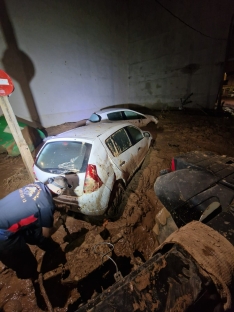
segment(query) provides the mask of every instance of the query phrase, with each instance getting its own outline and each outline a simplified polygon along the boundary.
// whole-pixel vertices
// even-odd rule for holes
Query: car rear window
[[[132,144],[129,138],[125,129],[123,128],[117,131],[105,140],[107,146],[113,155],[114,156],[116,157],[125,151],[132,146]]]
[[[56,142],[50,142],[46,144],[41,152],[38,157],[35,164],[42,170],[47,172],[60,174],[62,172],[85,172],[87,166],[92,145],[88,143],[81,142],[65,141],[58,141]]]

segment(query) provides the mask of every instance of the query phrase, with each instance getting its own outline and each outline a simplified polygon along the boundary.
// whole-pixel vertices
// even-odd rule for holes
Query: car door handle
[[[142,147],[138,147],[138,152],[141,148]]]
[[[125,163],[125,161],[124,161],[120,163],[120,166],[123,166]]]

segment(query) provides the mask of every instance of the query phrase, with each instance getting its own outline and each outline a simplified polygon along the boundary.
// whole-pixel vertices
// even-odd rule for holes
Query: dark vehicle
[[[188,223],[193,220],[201,221],[206,223],[220,212],[225,211],[233,200],[234,196],[234,158],[225,156],[221,156],[211,152],[206,152],[194,151],[174,157],[171,163],[171,168],[162,171],[160,176],[156,180],[154,187],[155,192],[161,202],[171,214],[177,226],[180,227]]]
[[[173,158],[171,168],[163,171],[161,176],[155,181],[155,191],[161,201],[171,214],[177,224],[180,228],[171,233],[153,253],[152,257],[128,275],[116,280],[114,284],[97,296],[92,296],[88,302],[79,306],[77,312],[129,311],[155,311],[159,312],[172,311],[209,312],[234,311],[234,303],[233,299],[234,289],[234,233],[233,229],[234,221],[234,158],[223,156],[210,152],[191,152]],[[166,222],[164,228],[171,227]]]
[[[91,298],[88,302],[77,309],[76,312],[107,312],[123,311],[127,312],[138,311],[147,311],[164,312],[168,311],[213,312],[233,311],[234,307],[233,295],[234,283],[234,267],[233,263],[234,251],[234,234],[233,230],[234,222],[234,206],[230,206],[227,212],[221,212],[212,220],[206,224],[196,221],[191,222],[173,233],[156,249],[151,258],[144,263],[131,273],[112,285],[102,293]]]
[[[233,261],[234,253],[234,158],[219,155],[209,152],[191,152],[173,158],[171,168],[163,171],[163,175],[158,178],[155,183],[155,191],[159,198],[172,215],[180,228],[171,233],[154,251],[151,258],[129,274],[117,280],[108,288],[100,294],[91,297],[86,304],[81,303],[76,312],[152,311],[163,312],[169,311],[212,312],[234,311],[234,265]],[[171,225],[165,222],[165,228]],[[199,222],[204,220],[206,224]]]

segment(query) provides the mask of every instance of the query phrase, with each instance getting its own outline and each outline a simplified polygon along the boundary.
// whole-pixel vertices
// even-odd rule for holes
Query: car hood
[[[191,169],[182,169],[161,176],[157,178],[155,182],[154,187],[155,192],[159,199],[168,210],[172,211],[176,209],[187,201],[191,198],[203,191],[209,188],[213,185],[219,181],[219,178],[211,173],[206,171],[202,171]]]

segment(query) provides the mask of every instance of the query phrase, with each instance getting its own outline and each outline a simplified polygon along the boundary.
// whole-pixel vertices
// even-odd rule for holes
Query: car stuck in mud
[[[106,108],[108,109],[104,109],[94,112],[86,122],[86,126],[87,125],[94,123],[105,122],[129,122],[134,125],[139,127],[143,127],[147,125],[152,122],[156,125],[158,124],[158,118],[153,116],[153,115],[144,114],[130,109],[124,108]]]
[[[171,164],[171,168],[161,171],[161,176],[157,178],[154,187],[156,193],[173,217],[179,229],[172,231],[156,249],[148,260],[138,268],[111,286],[102,294],[93,298],[87,303],[79,308],[76,312],[95,311],[134,311],[136,307],[143,311],[187,311],[196,312],[233,311],[233,271],[234,241],[233,227],[234,223],[234,158],[210,152],[193,151],[173,157]],[[168,220],[163,223],[164,230],[169,229],[171,225]]]
[[[165,287],[161,287],[163,282],[161,274],[156,282],[154,273],[158,263],[160,270],[165,277],[165,286],[171,286],[171,277],[175,277],[174,286],[177,292],[179,285],[189,292],[184,299],[192,299],[191,294],[198,295],[199,288],[205,284],[194,283],[194,265],[187,253],[183,256],[185,266],[180,266],[181,261],[176,261],[174,255],[175,248],[166,251],[165,257],[172,255],[171,262],[166,259],[169,276],[165,274],[160,258],[155,262],[151,255],[168,236],[168,228],[178,231],[170,226],[173,220],[154,192],[154,184],[161,170],[168,167],[173,157],[186,151],[201,150],[209,150],[234,157],[233,147],[233,123],[232,119],[210,117],[201,113],[192,115],[186,110],[181,111],[169,111],[159,115],[160,121],[160,128],[151,123],[144,130],[149,131],[156,140],[156,144],[147,154],[141,166],[133,176],[124,193],[122,203],[124,207],[123,215],[116,221],[103,224],[95,225],[69,213],[66,222],[66,231],[63,226],[53,235],[53,239],[58,242],[65,253],[66,260],[65,267],[60,265],[59,257],[54,256],[52,264],[47,268],[42,268],[41,273],[45,290],[54,311],[84,311],[87,303],[93,312],[95,308],[90,307],[97,303],[97,309],[101,306],[97,299],[106,298],[103,304],[109,303],[108,307],[102,305],[102,309],[118,308],[125,311],[128,303],[133,297],[134,301],[130,306],[129,311],[137,308],[137,302],[144,310],[152,311],[157,302],[147,299],[155,299],[156,289],[149,290],[150,286],[156,283],[164,294]],[[35,311],[39,312],[49,310],[41,296],[41,292],[38,286],[30,286],[29,280],[19,280],[12,270],[6,267],[0,262],[1,287],[0,292],[0,307],[3,311],[11,306],[10,310]],[[1,154],[1,196],[5,196],[10,192],[30,182],[21,159],[7,157]],[[116,263],[125,281],[130,280],[119,297],[114,291],[118,286],[113,276],[116,271],[113,263],[107,256],[111,257]],[[114,246],[114,252],[109,254],[102,260],[102,256],[93,252],[94,246],[103,242],[111,242]],[[46,129],[50,137],[74,128],[77,123],[67,123]],[[228,226],[228,233],[232,234],[230,216],[220,223],[220,219],[216,221],[217,229],[221,226],[226,238]],[[44,252],[38,248],[34,248],[33,251],[39,263]],[[191,280],[191,287],[187,287],[184,278]],[[212,311],[213,300],[205,311]],[[200,306],[195,305],[194,311],[203,311]],[[186,278],[188,271],[188,260],[190,269],[190,278]],[[118,302],[119,307],[113,304],[112,297]],[[136,283],[131,281],[132,273],[136,278]],[[160,301],[162,309],[166,306],[166,302]],[[215,260],[216,252],[210,259]],[[132,293],[128,293],[132,288],[136,291]],[[204,241],[210,236],[204,235]],[[187,240],[191,246],[190,236]],[[136,299],[135,294],[142,297]],[[147,268],[153,269],[152,274]],[[182,251],[178,249],[177,256]],[[147,270],[142,270],[142,264]],[[179,302],[184,303],[179,296]],[[172,305],[178,301],[172,300]],[[231,249],[227,248],[229,255]],[[55,217],[59,216],[58,210]],[[145,262],[150,259],[151,263]]]
[[[34,166],[34,172],[37,180],[43,182],[57,175],[65,175],[68,180],[71,187],[64,193],[56,198],[56,202],[68,205],[70,210],[90,216],[103,216],[106,212],[109,217],[114,218],[118,217],[121,212],[118,209],[124,189],[134,174],[142,163],[153,141],[150,132],[144,131],[129,123],[119,124],[101,123],[77,128],[60,134],[54,137],[48,138],[38,154]]]
[[[160,176],[156,179],[154,187],[156,194],[162,203],[171,214],[178,227],[182,226],[194,220],[207,222],[222,211],[226,211],[234,198],[234,158],[223,155],[219,155],[213,152],[192,151],[192,152],[181,154],[172,158],[171,168],[162,171]]]

